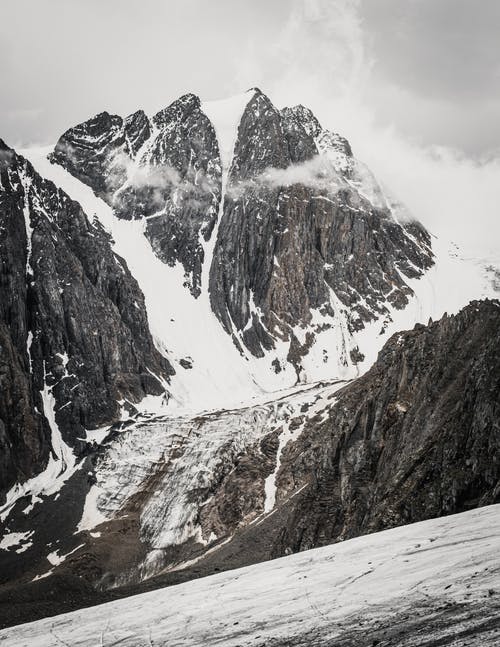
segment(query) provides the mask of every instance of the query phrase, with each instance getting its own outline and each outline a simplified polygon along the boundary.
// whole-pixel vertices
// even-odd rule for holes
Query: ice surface
[[[239,645],[313,645],[334,644],[342,638],[351,637],[353,642],[340,644],[377,644],[361,642],[361,637],[373,636],[396,629],[408,638],[414,623],[420,622],[426,641],[447,635],[458,639],[445,644],[494,645],[498,635],[494,633],[499,582],[498,552],[500,545],[500,504],[364,536],[344,542],[138,595],[102,605],[0,631],[0,644],[4,647],[55,647],[64,644],[76,647],[119,644],[123,647],[143,647],[166,644],[170,647],[204,646],[235,647]],[[441,628],[440,621],[453,618],[455,623]],[[467,643],[460,642],[459,631],[467,632]],[[490,621],[491,634],[483,624],[483,617]],[[403,644],[422,644],[417,636],[416,641]]]
[[[124,579],[140,574],[141,579],[151,575],[166,566],[162,551],[170,546],[181,544],[191,538],[204,545],[217,537],[204,537],[198,521],[200,508],[207,502],[208,494],[201,498],[197,493],[216,489],[220,479],[221,469],[230,469],[239,455],[257,441],[274,431],[280,434],[280,446],[277,467],[265,488],[268,495],[265,512],[269,512],[274,504],[274,494],[271,494],[282,451],[289,441],[297,438],[307,420],[332,404],[330,396],[345,384],[340,382],[333,384],[312,386],[281,394],[282,398],[248,407],[196,416],[161,416],[151,420],[139,419],[120,432],[115,440],[103,447],[103,451],[95,466],[97,483],[93,485],[87,497],[79,530],[91,530],[104,521],[118,517],[132,496],[141,491],[154,474],[155,491],[149,493],[140,515],[141,535],[151,549],[144,564],[124,575]],[[295,417],[303,421],[290,430],[290,424]]]

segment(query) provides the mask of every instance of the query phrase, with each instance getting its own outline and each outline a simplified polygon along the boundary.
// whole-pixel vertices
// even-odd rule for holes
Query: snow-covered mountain
[[[42,647],[112,645],[138,647],[162,644],[178,647],[220,645],[226,647],[241,645],[270,646],[359,646],[388,645],[437,647],[445,644],[484,647],[497,645],[500,626],[498,614],[499,581],[498,550],[500,539],[500,509],[498,505],[365,536],[332,546],[300,553],[262,564],[202,579],[1,631],[0,642],[4,647]]]
[[[427,232],[355,157],[346,138],[325,129],[304,106],[279,109],[258,88],[227,100],[208,103],[187,94],[150,118],[141,110],[125,118],[103,113],[66,131],[52,148],[15,151],[0,141],[0,346],[0,499],[2,579],[35,591],[54,576],[76,577],[102,590],[161,576],[166,582],[278,556],[352,536],[496,501],[498,468],[488,459],[499,444],[491,434],[497,411],[498,303],[477,301],[457,315],[394,337],[395,333],[460,310],[468,301],[496,295],[499,271]]]
[[[448,242],[435,240],[392,197],[387,197],[369,170],[354,158],[347,140],[322,128],[310,111],[302,107],[279,110],[259,90],[219,102],[201,102],[195,95],[186,95],[150,119],[140,111],[124,119],[104,113],[67,131],[53,149],[24,151],[43,177],[49,177],[73,198],[113,236],[113,250],[124,259],[144,293],[149,323],[156,345],[177,371],[169,388],[169,407],[193,411],[232,406],[281,389],[325,379],[352,379],[372,365],[378,351],[393,332],[459,309],[471,299],[494,295],[486,268],[464,262]]]

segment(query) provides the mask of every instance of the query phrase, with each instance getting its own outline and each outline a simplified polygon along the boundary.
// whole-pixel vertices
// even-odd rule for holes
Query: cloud
[[[213,191],[217,186],[211,178],[202,170],[190,166],[183,176],[174,166],[166,164],[158,164],[133,160],[123,149],[113,153],[108,162],[110,176],[116,178],[120,183],[126,182],[127,186],[139,189],[144,188],[161,189],[166,190],[179,188],[196,191]]]
[[[332,164],[325,156],[319,155],[300,163],[292,164],[285,168],[269,167],[253,178],[230,185],[227,190],[227,194],[234,199],[241,197],[248,190],[263,188],[273,189],[299,184],[319,190],[327,191],[331,194],[343,188],[346,184],[335,170]]]
[[[265,51],[260,51],[251,68],[254,83],[259,84],[279,107],[301,103],[311,108],[324,126],[348,138],[357,157],[367,163],[380,181],[400,200],[408,206],[415,216],[432,232],[474,249],[475,253],[488,255],[497,252],[500,235],[500,155],[491,154],[487,160],[476,160],[449,147],[429,145],[401,133],[390,119],[395,107],[394,92],[405,93],[404,87],[391,91],[374,73],[375,59],[362,20],[362,3],[357,0],[296,0],[281,32]],[[424,98],[412,95],[416,112],[429,102]],[[375,86],[380,98],[374,106],[370,101]],[[430,104],[425,114],[432,120],[433,112]],[[456,129],[460,128],[460,114],[456,112]],[[446,114],[444,106],[441,110],[442,121]]]

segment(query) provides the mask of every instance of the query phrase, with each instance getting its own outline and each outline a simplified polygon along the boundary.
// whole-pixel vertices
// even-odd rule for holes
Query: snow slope
[[[138,647],[157,645],[179,646],[296,645],[498,645],[500,592],[500,505],[498,505],[389,530],[253,566],[232,571],[91,608],[0,631],[0,646],[7,647],[105,646]]]

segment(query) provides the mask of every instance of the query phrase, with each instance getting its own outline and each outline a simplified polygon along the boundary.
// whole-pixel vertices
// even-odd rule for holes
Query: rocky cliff
[[[181,262],[185,273],[185,284],[195,296],[199,296],[204,252],[202,242],[209,239],[216,221],[221,192],[221,164],[216,134],[207,116],[202,112],[199,98],[188,93],[149,119],[142,110],[124,119],[105,112],[67,131],[59,140],[51,157],[52,161],[59,164],[88,185],[111,206],[119,218],[145,220],[145,234],[158,257],[170,265]]]
[[[423,519],[441,516],[500,501],[500,304],[497,300],[472,303],[457,315],[396,335],[384,346],[374,367],[364,376],[338,393],[336,403],[329,408],[327,419],[320,424],[308,425],[298,441],[287,447],[278,476],[278,501],[302,485],[306,485],[275,546],[276,554],[299,550]]]
[[[109,237],[96,222],[91,223],[80,207],[52,183],[41,178],[27,161],[0,141],[0,252],[2,260],[0,290],[1,379],[0,400],[0,501],[5,499],[5,491],[16,483],[21,484],[42,471],[53,459],[63,471],[73,452],[66,445],[80,452],[85,445],[86,430],[102,426],[120,418],[121,402],[139,402],[146,394],[163,395],[172,369],[168,362],[155,348],[149,330],[142,295],[124,260],[112,253]]]
[[[337,350],[344,365],[356,360],[356,353],[349,345],[348,333],[388,312],[388,307],[404,308],[412,292],[404,278],[420,277],[433,263],[429,235],[418,223],[412,223],[412,233],[394,218],[375,180],[370,181],[380,194],[377,199],[363,194],[364,184],[355,182],[358,165],[347,141],[323,129],[311,112],[301,107],[279,110],[257,89],[246,107],[239,125],[223,211],[211,269],[210,284],[213,308],[228,332],[237,331],[244,345],[257,355],[274,348],[277,340],[290,341],[288,358],[300,374],[300,357],[307,354],[317,335],[326,329],[345,324],[343,346]],[[300,339],[295,327],[308,329],[304,339]]]

